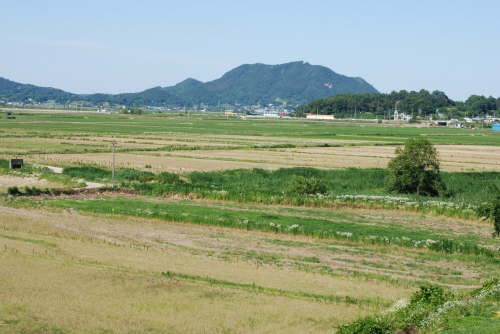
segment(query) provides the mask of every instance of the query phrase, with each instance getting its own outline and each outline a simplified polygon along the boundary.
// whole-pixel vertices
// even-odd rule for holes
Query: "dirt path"
[[[45,167],[51,170],[55,173],[60,174],[63,172],[63,168],[52,166],[42,166],[41,164],[41,167]]]
[[[86,184],[86,186],[82,188],[74,188],[77,189],[93,189],[100,188],[106,186],[105,184],[93,182],[89,182],[82,179],[81,182],[85,182]],[[41,167],[45,167],[51,170],[55,173],[60,174],[63,172],[63,168],[53,166],[43,165],[38,165]]]

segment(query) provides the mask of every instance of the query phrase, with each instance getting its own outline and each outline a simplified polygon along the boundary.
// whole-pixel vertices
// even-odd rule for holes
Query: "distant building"
[[[276,118],[279,117],[279,113],[276,111],[266,111],[263,116],[266,117],[272,117]]]
[[[334,115],[320,115],[307,113],[305,114],[307,119],[316,119],[329,120],[333,120],[335,119]]]
[[[499,131],[500,131],[500,124],[493,124],[492,126],[492,130]]]

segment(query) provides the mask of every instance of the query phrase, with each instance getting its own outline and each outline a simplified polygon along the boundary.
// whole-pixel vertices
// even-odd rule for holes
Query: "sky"
[[[15,0],[0,3],[0,77],[21,83],[56,88],[79,94],[104,93],[110,94],[139,92],[157,86],[172,86],[190,77],[205,82],[220,78],[224,73],[243,64],[263,63],[272,65],[298,61],[324,66],[342,75],[363,78],[382,93],[401,90],[414,91],[442,91],[455,101],[465,101],[471,94],[500,97],[500,0],[425,0],[415,1],[393,0],[311,0],[307,1],[287,0],[229,0],[140,0]]]

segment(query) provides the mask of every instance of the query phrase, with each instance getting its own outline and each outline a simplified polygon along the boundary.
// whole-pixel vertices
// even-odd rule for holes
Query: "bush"
[[[500,188],[494,184],[491,185],[494,191],[494,197],[490,203],[485,203],[478,207],[477,212],[478,216],[487,219],[491,219],[494,224],[494,230],[493,235],[498,237],[500,234]]]
[[[344,325],[338,328],[339,330],[336,334],[393,334],[394,330],[392,326],[388,323],[380,320],[373,317],[366,317],[355,322],[349,325]]]
[[[42,192],[41,190],[34,187],[29,188],[31,187],[26,186],[24,190],[25,190],[24,193],[26,196],[36,196],[41,194]]]
[[[301,176],[293,175],[292,180],[289,185],[287,192],[291,193],[302,194],[324,194],[327,189],[326,185],[323,183],[321,179],[315,177],[307,178]]]
[[[442,304],[446,301],[448,296],[445,292],[442,287],[435,285],[424,285],[420,287],[420,290],[414,293],[410,301],[410,305],[420,304],[424,304],[428,306],[434,307],[438,306]]]
[[[9,187],[7,191],[8,195],[13,196],[18,196],[22,195],[21,191],[17,188],[19,187],[13,186],[15,187]]]

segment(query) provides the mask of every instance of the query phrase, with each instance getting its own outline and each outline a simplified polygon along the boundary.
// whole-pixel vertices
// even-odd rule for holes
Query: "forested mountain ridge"
[[[353,78],[338,74],[325,67],[302,62],[294,62],[280,65],[250,64],[242,65],[226,73],[219,79],[206,83],[207,90],[224,93],[229,100],[237,100],[245,104],[255,104],[259,101],[274,101],[278,99],[288,101],[292,103],[303,103],[318,98],[344,93],[379,93],[376,89],[361,78]]]
[[[78,100],[80,97],[76,94],[69,93],[59,89],[47,87],[41,87],[29,84],[22,84],[0,77],[0,100],[5,99],[17,102],[27,102],[31,100],[39,102],[43,102],[49,100],[65,101],[68,100]]]
[[[19,102],[27,102],[30,98],[38,103],[53,100],[62,104],[77,101],[85,101],[92,104],[98,104],[109,103],[123,105],[188,106],[204,104],[213,106],[221,103],[254,105],[271,103],[276,104],[283,102],[296,105],[320,98],[325,98],[332,95],[346,93],[379,93],[376,89],[361,78],[353,78],[338,74],[326,67],[300,61],[277,65],[253,64],[245,64],[227,72],[220,78],[206,83],[190,78],[170,87],[154,87],[138,93],[77,95],[57,89],[40,87],[31,85],[19,84],[6,79],[0,78],[0,99]]]

